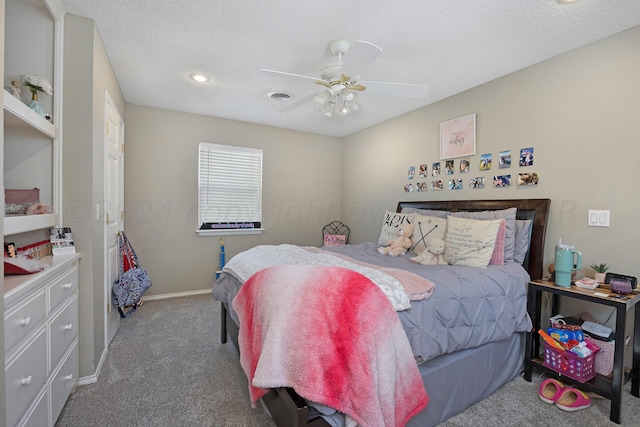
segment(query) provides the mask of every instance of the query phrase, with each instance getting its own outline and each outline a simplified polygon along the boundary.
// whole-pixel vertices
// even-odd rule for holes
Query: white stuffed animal
[[[409,259],[413,262],[418,263],[425,265],[446,265],[447,263],[444,258],[445,242],[443,239],[437,238],[429,238],[425,240],[426,249],[416,256]]]

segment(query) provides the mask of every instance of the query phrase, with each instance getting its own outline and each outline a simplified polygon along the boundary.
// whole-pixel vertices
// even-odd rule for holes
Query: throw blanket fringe
[[[239,342],[241,364],[249,380],[249,390],[253,407],[269,388],[290,387],[306,399],[329,406],[346,414],[348,423],[366,426],[404,426],[408,420],[427,405],[428,397],[407,338],[397,315],[383,292],[362,274],[340,267],[297,265],[286,265],[266,268],[253,275],[243,286],[232,303],[240,321]]]

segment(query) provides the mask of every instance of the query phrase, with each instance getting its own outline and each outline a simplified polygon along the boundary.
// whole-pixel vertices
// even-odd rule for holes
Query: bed
[[[410,254],[390,258],[377,254],[378,242],[323,248],[328,252],[364,263],[377,264],[384,268],[403,269],[428,278],[436,286],[427,299],[410,300],[410,310],[398,311],[398,316],[411,345],[420,376],[429,395],[429,404],[409,420],[407,426],[434,426],[490,395],[521,372],[524,356],[525,333],[532,327],[527,313],[526,286],[529,280],[542,277],[545,235],[550,199],[515,199],[508,200],[430,201],[397,203],[397,214],[417,214],[446,217],[445,211],[457,216],[478,219],[503,219],[508,224],[513,219],[519,230],[525,230],[526,247],[520,249],[515,263],[509,257],[504,264],[491,265],[483,269],[475,267],[425,266],[409,262]],[[271,388],[261,399],[278,426],[341,426],[340,414],[306,401],[292,387]],[[231,303],[242,288],[244,281],[224,270],[212,288],[214,295],[222,304],[221,341],[225,344],[229,337],[239,349],[238,315]],[[314,306],[307,309],[308,316],[313,316]],[[518,238],[521,246],[523,237],[521,232]]]

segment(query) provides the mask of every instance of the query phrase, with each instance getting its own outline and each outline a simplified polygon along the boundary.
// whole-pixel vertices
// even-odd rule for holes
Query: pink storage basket
[[[545,341],[544,346],[544,356],[543,365],[561,374],[577,381],[583,383],[592,379],[596,376],[595,367],[595,352],[588,357],[582,358],[576,354],[570,351],[565,351],[557,349],[549,345]]]

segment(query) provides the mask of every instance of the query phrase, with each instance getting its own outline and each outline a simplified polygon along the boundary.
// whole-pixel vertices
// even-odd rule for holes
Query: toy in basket
[[[544,340],[544,352],[543,365],[561,374],[577,381],[583,383],[592,379],[596,376],[595,367],[595,357],[600,348],[587,342],[586,345],[590,350],[589,354],[583,357],[571,351],[565,350],[560,343],[557,342],[542,330],[538,331]]]

